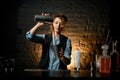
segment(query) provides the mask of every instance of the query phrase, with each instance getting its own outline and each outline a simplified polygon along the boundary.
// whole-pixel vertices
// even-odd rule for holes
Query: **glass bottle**
[[[116,71],[118,69],[119,63],[119,52],[117,50],[117,39],[116,41],[112,43],[112,51],[110,52],[111,60],[111,71]]]
[[[101,48],[103,49],[101,58],[100,59],[100,65],[99,72],[102,73],[110,73],[111,63],[111,59],[109,55],[107,55],[107,51],[109,47],[108,45],[104,44]]]

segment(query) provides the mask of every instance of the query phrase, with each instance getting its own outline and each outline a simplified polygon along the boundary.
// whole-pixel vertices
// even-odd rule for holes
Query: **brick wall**
[[[72,41],[72,53],[71,57],[72,57],[71,63],[72,64],[68,65],[69,70],[74,68],[74,51],[76,48],[77,46],[81,52],[80,61],[81,69],[86,69],[90,66],[89,65],[90,60],[94,60],[95,53],[96,54],[101,54],[101,44],[102,46],[105,42],[107,34],[109,27],[109,3],[108,1],[110,0],[24,0],[26,1],[23,0],[20,5],[18,9],[17,26],[18,31],[17,38],[17,48],[16,61],[16,65],[20,68],[38,68],[38,65],[40,60],[41,54],[41,50],[42,46],[39,44],[33,43],[29,41],[25,38],[25,33],[29,30],[34,26],[36,22],[33,20],[35,14],[40,14],[43,12],[48,12],[53,14],[55,13],[62,12],[66,14],[68,18],[68,23],[66,28],[63,34],[67,35]],[[48,33],[49,31],[49,27],[45,26],[38,31],[38,33]]]

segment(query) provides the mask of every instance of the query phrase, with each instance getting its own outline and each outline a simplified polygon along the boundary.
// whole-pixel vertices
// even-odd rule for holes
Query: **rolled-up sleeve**
[[[34,35],[30,34],[29,30],[26,34],[26,37],[28,40],[33,38],[31,37]]]
[[[43,43],[43,42],[45,38],[45,34],[33,34],[35,35],[31,34],[28,30],[28,33],[27,31],[25,35],[27,39],[33,42],[38,43]]]

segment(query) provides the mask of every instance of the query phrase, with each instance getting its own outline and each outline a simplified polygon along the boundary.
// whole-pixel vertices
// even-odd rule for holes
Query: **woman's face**
[[[64,22],[64,20],[60,19],[62,18],[56,17],[53,22],[53,28],[54,32],[59,33],[60,33],[65,25]]]

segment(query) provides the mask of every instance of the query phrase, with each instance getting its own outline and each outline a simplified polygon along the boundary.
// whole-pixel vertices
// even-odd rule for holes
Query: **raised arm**
[[[38,22],[32,29],[31,28],[29,32],[33,35],[34,35],[38,28],[39,28],[44,24],[42,22]]]

